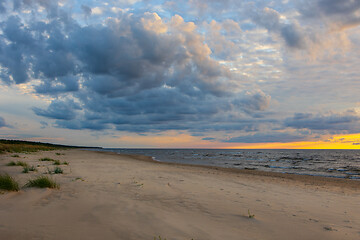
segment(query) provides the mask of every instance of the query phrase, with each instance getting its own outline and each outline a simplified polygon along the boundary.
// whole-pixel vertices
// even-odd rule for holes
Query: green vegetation
[[[27,181],[29,182],[25,185],[25,187],[29,187],[46,188],[59,188],[59,186],[55,181],[50,178],[46,176],[40,176],[35,179]]]
[[[54,161],[56,160],[46,157],[44,158],[39,159],[39,161]]]
[[[54,165],[61,165],[61,164],[65,165],[69,165],[69,163],[65,161],[62,163],[58,160],[53,159],[46,157],[44,158],[39,159],[39,161],[49,161],[53,162]]]
[[[255,215],[250,213],[250,210],[248,208],[248,218],[255,218]]]
[[[61,165],[60,161],[58,160],[53,160],[54,163],[52,164],[57,165]]]
[[[62,155],[66,155],[62,153],[54,153],[59,156]]]
[[[19,166],[28,167],[28,164],[25,162],[21,161],[17,161],[16,164],[16,166]]]
[[[25,162],[21,161],[17,161],[17,162],[12,161],[7,164],[5,165],[8,166],[19,166],[28,167],[28,164]]]
[[[35,167],[33,166],[30,167],[26,166],[24,167],[23,168],[23,173],[29,173],[30,171],[35,172],[33,171],[37,171]]]
[[[54,171],[52,172],[55,174],[63,174],[63,170],[59,167],[55,167]]]
[[[19,158],[20,156],[17,154],[13,154],[13,155],[10,156],[13,157]]]
[[[50,174],[63,174],[63,169],[61,169],[61,168],[57,166],[57,167],[54,168],[54,170],[49,170],[51,169],[47,168],[47,173]]]
[[[71,146],[66,146],[50,144],[45,143],[33,142],[26,141],[12,140],[2,140],[4,139],[0,140],[0,153],[4,153],[8,152],[13,153],[25,153],[41,151],[46,151],[69,148]]]
[[[16,166],[16,162],[12,161],[8,163],[7,162],[6,166]]]
[[[14,178],[13,178],[7,174],[0,174],[0,189],[10,191],[19,191],[19,186],[17,182],[16,182]]]

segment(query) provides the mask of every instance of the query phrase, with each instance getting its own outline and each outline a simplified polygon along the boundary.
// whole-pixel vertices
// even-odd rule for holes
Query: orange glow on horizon
[[[207,149],[205,148],[214,149],[360,149],[360,134],[338,135],[330,136],[327,140],[313,141],[291,142],[284,143],[280,142],[264,143],[231,143],[201,140],[203,137],[192,136],[189,134],[184,132],[180,133],[175,131],[169,131],[164,135],[132,135],[117,137],[115,142],[117,146],[130,147],[134,147],[141,146],[147,148],[200,148]],[[130,142],[133,146],[127,146]]]
[[[227,147],[225,147],[229,149],[233,148],[246,149],[360,149],[360,134],[352,134],[348,135],[336,135],[332,137],[325,141],[313,141],[293,142],[283,143],[279,142],[269,143],[249,143],[239,144]]]

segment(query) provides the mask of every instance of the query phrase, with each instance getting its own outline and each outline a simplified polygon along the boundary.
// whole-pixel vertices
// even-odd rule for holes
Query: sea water
[[[213,166],[241,169],[251,169],[265,171],[286,173],[308,175],[312,175],[334,177],[356,179],[360,179],[360,150],[235,150],[213,149],[127,149],[113,148],[111,149],[101,149],[104,151],[109,151],[119,153],[144,155],[149,156],[158,161],[191,164]]]

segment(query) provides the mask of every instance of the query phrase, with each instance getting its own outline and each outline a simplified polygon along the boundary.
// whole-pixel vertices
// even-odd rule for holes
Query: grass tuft
[[[39,159],[39,161],[53,161],[55,160],[47,157]]]
[[[16,162],[12,161],[8,163],[7,162],[6,166],[16,166]]]
[[[63,174],[63,170],[59,167],[55,167],[54,172],[52,173],[57,174]]]
[[[20,156],[18,154],[15,154],[11,155],[11,157],[19,158]]]
[[[27,166],[23,167],[23,173],[29,173],[30,171],[35,172],[33,171],[37,171],[35,167],[34,166],[28,167],[30,166]]]
[[[8,163],[7,162],[6,166],[19,166],[28,167],[28,164],[25,162],[21,161],[17,161],[17,162],[12,161]]]
[[[21,161],[17,161],[16,164],[16,166],[28,167],[28,164],[25,162]]]
[[[35,179],[27,181],[29,182],[25,185],[25,187],[29,187],[46,188],[59,188],[59,186],[55,181],[50,178],[46,176],[40,176]]]
[[[66,161],[65,161],[61,164],[65,165],[69,165],[70,164]]]
[[[248,208],[248,218],[255,218],[255,215],[250,213],[250,210]]]
[[[54,160],[53,163],[55,165],[61,165],[60,161],[58,160]]]
[[[9,174],[3,174],[5,175],[0,174],[0,189],[6,190],[9,191],[19,191],[19,186],[15,179],[8,175]]]

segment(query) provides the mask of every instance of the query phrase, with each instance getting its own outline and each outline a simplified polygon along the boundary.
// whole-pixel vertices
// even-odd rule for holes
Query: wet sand
[[[360,181],[352,180],[271,173],[247,170],[235,170],[210,167],[154,162],[148,157],[78,150],[42,152],[32,154],[19,154],[20,158],[11,157],[11,154],[0,155],[0,172],[12,174],[23,186],[28,179],[46,172],[55,167],[49,162],[39,162],[38,158],[47,157],[69,162],[68,166],[61,165],[65,174],[50,175],[61,185],[59,190],[24,188],[19,192],[1,192],[0,197],[0,239],[154,239],[155,235],[168,240],[215,239],[360,239]],[[40,165],[37,173],[21,174],[22,168],[5,166],[10,161],[24,161],[35,166]],[[249,219],[249,213],[255,217]],[[65,155],[55,155],[60,152]]]

